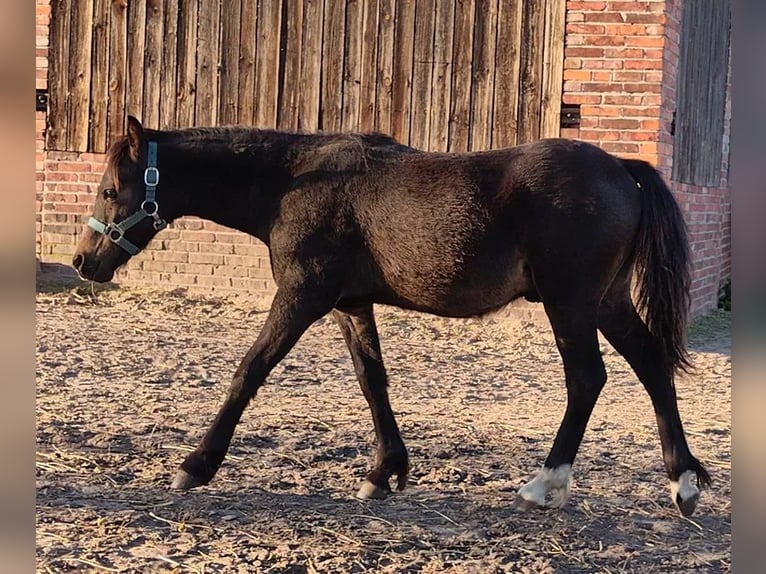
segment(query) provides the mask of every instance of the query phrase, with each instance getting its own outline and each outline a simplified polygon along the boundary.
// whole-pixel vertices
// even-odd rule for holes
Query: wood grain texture
[[[519,110],[519,87],[520,59],[522,36],[522,20],[523,0],[499,0],[498,13],[498,25],[497,48],[495,61],[494,98],[492,126],[492,145],[496,148],[510,147],[516,144],[518,118]]]
[[[197,0],[178,0],[179,10],[177,69],[177,94],[176,126],[181,127],[189,127],[195,124],[196,95],[197,41],[197,29],[198,19]]]
[[[108,72],[108,81],[109,91],[107,118],[108,146],[123,134],[125,129],[127,74],[127,7],[125,3],[114,0],[111,4],[110,27],[110,46]]]
[[[126,89],[126,109],[127,115],[132,115],[140,120],[143,112],[144,59],[146,26],[146,2],[128,2],[127,8],[128,12],[127,47],[128,77]]]
[[[225,125],[236,124],[238,116],[239,90],[241,5],[242,0],[221,0],[221,27],[220,72],[218,89],[219,93],[218,100],[218,123]]]
[[[179,17],[178,0],[164,0],[163,17],[164,38],[162,44],[162,59],[160,79],[160,99],[159,122],[160,129],[171,129],[177,127],[176,120],[176,109],[178,101],[177,81],[178,55],[177,51],[178,45],[178,27]]]
[[[105,152],[107,143],[108,122],[109,76],[109,50],[110,30],[109,26],[110,18],[110,0],[95,0],[93,11],[93,28],[91,72],[89,126],[89,150],[97,152]]]
[[[682,10],[680,50],[677,83],[677,101],[673,158],[673,180],[696,185],[719,186],[721,182],[724,147],[723,140],[728,78],[730,30],[730,9],[728,3],[715,0],[700,0],[685,3]]]
[[[545,19],[545,0],[531,0],[524,2],[523,12],[524,26],[521,46],[518,126],[517,137],[517,143],[523,143],[533,141],[540,138],[541,111],[540,106],[542,94],[543,62]]]
[[[431,117],[431,93],[434,62],[434,34],[435,0],[418,0],[416,4],[412,94],[411,121],[409,137],[410,144],[420,149],[427,150],[429,145],[429,133]]]
[[[50,42],[48,75],[49,105],[46,148],[52,150],[67,150],[69,95],[69,43],[71,0],[51,0]]]
[[[218,2],[212,1],[200,0],[198,18],[196,85],[195,116],[195,124],[199,126],[212,126],[218,124],[218,87],[220,48],[219,40],[220,24],[220,12]]]
[[[255,94],[256,72],[255,65],[256,61],[257,39],[258,3],[254,0],[241,0],[240,18],[239,65],[238,75],[239,79],[237,90],[237,115],[236,122],[245,125],[253,125],[255,121]]]
[[[378,0],[366,0],[363,4],[363,18],[361,66],[362,70],[360,88],[360,103],[358,131],[365,132],[373,132],[375,125],[375,113],[377,84],[376,69],[378,34],[379,4]]]
[[[161,80],[163,74],[162,61],[163,44],[165,43],[164,31],[163,0],[146,0],[146,39],[143,70],[144,68],[143,102],[141,120],[146,127],[154,129],[159,128]]]
[[[322,25],[324,4],[323,0],[305,0],[302,34],[301,63],[299,80],[300,84],[300,90],[298,102],[298,129],[302,131],[317,131],[319,124],[319,111],[321,87]]]
[[[330,0],[326,0],[324,10],[322,60],[322,76],[321,95],[320,126],[323,131],[334,132],[341,131],[342,125],[343,89],[345,16],[345,2]]]
[[[566,0],[546,0],[546,22],[545,26],[542,89],[540,105],[541,112],[540,138],[560,136],[561,109],[563,86],[563,70],[566,6]]]
[[[493,83],[495,67],[495,54],[497,22],[497,0],[477,0],[476,5],[474,33],[471,109],[472,109],[469,146],[469,150],[482,150],[491,148],[491,135],[493,99]]]
[[[454,19],[452,81],[449,124],[449,151],[463,152],[469,149],[471,109],[474,15],[474,0],[457,0]]]
[[[391,126],[392,108],[392,99],[394,48],[396,2],[392,0],[380,0],[379,22],[376,69],[376,81],[377,87],[376,96],[374,129],[383,133],[390,134],[392,130]]]
[[[343,82],[342,132],[353,132],[358,130],[359,123],[362,64],[363,16],[362,2],[358,0],[348,0],[346,10],[345,52]]]
[[[91,73],[93,0],[80,0],[72,5],[69,50],[71,54],[68,79],[70,96],[67,149],[74,151],[88,151]]]
[[[401,0],[397,2],[394,47],[394,61],[393,70],[391,135],[402,143],[409,143],[413,64],[413,57],[415,29],[415,0]]]
[[[434,42],[433,55],[433,67],[431,83],[431,96],[430,113],[431,121],[428,138],[428,149],[432,151],[448,151],[450,106],[451,99],[454,16],[454,2],[437,2],[435,9]]]
[[[278,104],[280,95],[279,90],[280,60],[282,4],[281,0],[263,1],[259,6],[257,26],[256,79],[255,94],[255,126],[269,128],[277,127]]]

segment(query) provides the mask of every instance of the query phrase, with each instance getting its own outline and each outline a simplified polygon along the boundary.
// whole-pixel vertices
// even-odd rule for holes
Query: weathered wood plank
[[[563,71],[566,5],[566,0],[547,0],[546,7],[545,43],[544,47],[543,66],[540,137],[556,137],[560,136],[561,109],[563,85]]]
[[[434,62],[432,75],[430,112],[431,122],[429,133],[428,149],[432,151],[448,151],[450,106],[451,97],[453,40],[454,30],[454,2],[436,2],[433,57]]]
[[[366,0],[363,4],[363,13],[362,18],[363,22],[362,39],[360,99],[358,131],[369,132],[373,130],[375,125],[375,110],[377,83],[374,71],[376,67],[378,32],[378,21],[379,5],[378,0]]]
[[[395,0],[380,0],[380,4],[376,80],[377,84],[374,129],[387,134],[391,134],[392,95],[393,75],[394,41],[395,29],[394,25],[395,11]]]
[[[493,85],[497,21],[497,0],[476,0],[473,58],[472,109],[469,149],[474,150],[490,149],[491,143]]]
[[[69,79],[69,89],[71,96],[69,111],[69,122],[67,144],[67,149],[73,151],[87,151],[88,147],[91,72],[93,0],[81,0],[72,5],[69,53],[70,62]]]
[[[50,42],[48,78],[49,96],[49,107],[46,148],[52,150],[65,150],[67,146],[68,112],[69,104],[69,84],[68,80],[69,72],[69,44],[71,0],[51,0]]]
[[[523,143],[533,141],[540,138],[540,105],[542,94],[543,56],[545,21],[545,0],[532,0],[524,2],[523,17],[523,37],[521,46],[519,112],[517,143]]]
[[[399,0],[397,3],[395,28],[392,96],[392,112],[391,135],[403,143],[409,143],[413,64],[415,29],[415,0]]]
[[[675,121],[673,180],[696,185],[718,186],[721,182],[723,154],[723,139],[729,66],[730,3],[717,0],[699,0],[683,4],[679,54],[677,107]]]
[[[519,103],[518,99],[519,93],[520,56],[522,37],[522,13],[524,0],[499,0],[498,13],[498,30],[495,66],[492,147],[497,148],[509,147],[516,144]]]
[[[221,0],[221,35],[220,72],[218,89],[219,93],[219,101],[218,124],[236,124],[238,115],[240,51],[241,0]]]
[[[348,0],[346,10],[345,49],[343,88],[342,130],[347,132],[358,131],[359,123],[361,81],[362,71],[363,12],[360,0]]]
[[[127,80],[127,5],[122,2],[111,2],[110,29],[110,47],[108,71],[108,78],[109,92],[107,117],[108,145],[110,145],[125,132],[125,115]]]
[[[467,151],[469,147],[471,107],[472,67],[473,49],[474,11],[474,0],[457,0],[454,21],[452,84],[450,108],[449,143],[449,151]]]
[[[178,0],[179,17],[178,36],[178,45],[177,92],[176,123],[177,127],[189,127],[195,124],[196,93],[197,43],[198,8],[196,0]]]
[[[107,121],[109,68],[110,10],[110,0],[95,0],[92,25],[93,29],[91,76],[90,112],[89,145],[91,151],[105,152],[107,143]]]
[[[218,83],[219,47],[220,18],[219,3],[201,0],[199,5],[198,22],[197,55],[196,93],[195,110],[195,124],[202,126],[211,126],[216,124],[218,120]]]
[[[255,115],[255,126],[273,128],[278,125],[277,119],[278,115],[280,62],[282,0],[264,1],[259,6],[258,20],[257,24],[258,34],[256,58]]]
[[[143,64],[144,78],[142,123],[149,128],[155,129],[159,128],[160,103],[160,79],[163,74],[162,61],[163,44],[166,40],[164,34],[163,0],[147,0],[145,30],[146,28],[146,43]],[[133,57],[138,57],[138,54],[133,54]]]
[[[255,57],[257,46],[257,37],[258,3],[254,0],[241,0],[241,20],[239,50],[239,81],[237,105],[238,110],[236,123],[246,125],[254,125],[255,73]]]
[[[176,127],[177,83],[178,57],[177,53],[178,39],[178,23],[179,19],[178,0],[164,0],[163,13],[163,21],[164,37],[162,47],[162,59],[160,85],[160,99],[159,122],[160,129],[170,129]]]
[[[282,84],[280,98],[278,123],[279,129],[292,130],[297,130],[298,124],[299,101],[301,96],[300,76],[303,21],[305,0],[285,0],[285,36],[281,41],[284,47],[284,67],[282,71]]]
[[[319,124],[319,113],[321,82],[322,29],[323,9],[323,0],[305,0],[302,37],[300,83],[301,89],[298,104],[298,129],[304,131],[317,131]]]
[[[345,2],[341,1],[327,0],[325,4],[324,21],[324,38],[322,52],[322,74],[320,122],[320,128],[325,131],[332,132],[339,132],[342,128],[343,90],[345,16]]]
[[[143,101],[144,61],[146,22],[146,2],[128,2],[127,58],[128,78],[126,89],[126,113],[141,119],[143,111],[142,106]]]
[[[431,97],[432,77],[434,61],[434,22],[435,0],[418,0],[416,4],[413,71],[412,82],[412,97],[411,120],[409,138],[411,145],[420,149],[427,150],[429,143],[429,132],[431,116]]]

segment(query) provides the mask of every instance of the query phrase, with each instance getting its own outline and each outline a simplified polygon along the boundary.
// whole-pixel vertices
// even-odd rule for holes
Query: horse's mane
[[[106,171],[112,180],[114,185],[117,187],[119,186],[119,167],[122,160],[128,152],[129,148],[129,141],[127,135],[123,135],[114,141],[109,148],[106,155]]]
[[[146,129],[145,136],[172,145],[184,143],[194,146],[213,141],[228,143],[231,149],[260,143],[264,141],[290,142],[303,137],[317,136],[316,145],[309,148],[304,148],[295,156],[289,159],[294,175],[318,170],[341,171],[358,171],[364,169],[370,156],[383,155],[405,151],[416,152],[416,150],[398,142],[395,138],[379,132],[365,133],[339,133],[307,134],[269,129],[263,129],[240,126],[220,126],[216,127],[193,127],[173,130],[161,131]],[[119,186],[120,165],[129,152],[129,140],[126,134],[117,138],[108,149],[106,156],[106,171],[116,186]]]

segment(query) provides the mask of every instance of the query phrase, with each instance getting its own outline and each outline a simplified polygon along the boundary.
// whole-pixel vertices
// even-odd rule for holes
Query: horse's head
[[[112,279],[115,271],[146,246],[158,231],[167,224],[161,217],[155,194],[159,180],[156,143],[147,140],[141,122],[129,115],[127,134],[113,145],[108,153],[107,166],[99,187],[93,211],[73,257],[73,265],[83,278],[99,282],[106,282]]]

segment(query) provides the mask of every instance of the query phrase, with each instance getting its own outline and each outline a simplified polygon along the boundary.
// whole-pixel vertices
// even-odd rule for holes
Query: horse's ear
[[[128,116],[127,123],[127,134],[129,145],[129,152],[130,156],[133,161],[138,161],[139,156],[144,133],[143,128],[139,120],[132,116]]]

